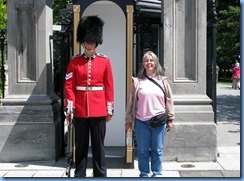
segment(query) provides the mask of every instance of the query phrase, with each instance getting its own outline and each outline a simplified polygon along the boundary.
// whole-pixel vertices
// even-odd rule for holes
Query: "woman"
[[[169,84],[164,76],[164,72],[158,60],[158,58],[153,52],[149,51],[144,54],[142,61],[143,66],[139,71],[137,77],[133,77],[132,80],[133,81],[127,101],[125,127],[126,130],[131,129],[135,129],[135,133],[137,142],[138,162],[140,173],[140,177],[150,177],[150,170],[149,161],[151,155],[151,165],[152,177],[160,177],[162,174],[162,165],[164,142],[164,136],[166,131],[170,131],[173,127],[174,113],[174,108],[171,89]],[[159,126],[160,127],[153,128],[150,126],[150,122],[151,118],[162,113],[167,113],[167,122]],[[147,78],[151,78],[157,82],[164,90],[164,92],[155,84]]]
[[[240,89],[240,67],[238,62],[236,63],[235,64],[232,70],[232,74],[233,86],[234,89]]]

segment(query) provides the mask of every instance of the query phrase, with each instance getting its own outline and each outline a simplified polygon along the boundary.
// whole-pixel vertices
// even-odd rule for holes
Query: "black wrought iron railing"
[[[0,97],[3,98],[4,98],[5,82],[5,70],[4,66],[6,61],[6,55],[5,57],[6,51],[6,29],[2,29],[0,32],[0,43],[1,53],[0,51],[1,57],[1,84],[0,82],[1,88]]]

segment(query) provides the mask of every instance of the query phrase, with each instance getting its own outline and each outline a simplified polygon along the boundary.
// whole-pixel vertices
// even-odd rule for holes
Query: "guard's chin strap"
[[[89,56],[89,57],[94,55],[96,51],[96,49],[98,45],[98,43],[96,43],[96,47],[94,49],[90,50],[87,49],[84,45],[83,43],[82,46],[84,48],[85,52],[86,55]]]

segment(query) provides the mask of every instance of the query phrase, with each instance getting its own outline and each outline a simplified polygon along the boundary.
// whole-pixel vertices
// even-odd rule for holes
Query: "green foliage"
[[[217,43],[216,41],[217,47],[217,64],[220,68],[220,72],[225,73],[221,75],[224,76],[228,75],[228,71],[231,67],[232,64],[237,60],[239,61],[238,57],[235,57],[235,55],[240,55],[240,2],[236,0],[234,1],[218,1],[217,8],[218,17],[217,26]]]
[[[71,0],[53,0],[52,9],[53,7],[53,23],[55,24],[59,24],[60,22],[60,11],[61,9],[65,9],[66,8],[66,4],[70,3],[73,1]]]
[[[53,32],[54,42],[53,50],[54,66],[54,90],[56,94],[60,96],[61,95],[62,83],[61,85],[62,77],[61,68],[63,61],[62,57],[60,56],[63,54],[62,49],[62,45],[63,47],[65,43],[62,38],[62,34],[59,32]],[[58,25],[60,25],[62,20],[62,16],[60,10],[65,9],[66,9],[66,5],[72,2],[72,0],[53,0],[52,9],[53,7],[53,24]]]
[[[4,28],[6,28],[7,13],[7,12],[6,3],[5,5],[6,1],[7,0],[0,0],[0,30]]]
[[[239,6],[240,8],[240,0],[230,0],[232,1],[228,0],[216,0],[216,6],[218,7],[217,12],[220,10],[222,10],[228,7],[229,6]]]

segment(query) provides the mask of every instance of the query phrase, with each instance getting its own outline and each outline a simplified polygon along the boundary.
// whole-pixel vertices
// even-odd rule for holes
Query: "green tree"
[[[6,28],[7,13],[6,10],[7,12],[6,5],[6,0],[0,0],[0,29]]]
[[[230,77],[230,73],[228,71],[231,67],[231,66],[237,59],[239,62],[239,58],[235,55],[240,55],[240,2],[236,0],[232,1],[216,1],[218,18],[217,25],[217,58],[217,64],[220,68],[220,76],[226,77],[226,76]]]
[[[65,43],[62,38],[63,34],[59,32],[53,32],[54,42],[53,50],[54,70],[54,91],[55,91],[57,95],[62,96],[61,94],[62,84],[62,78],[61,67],[64,66],[64,61],[63,63],[64,58],[60,56],[63,54],[62,49],[62,45],[63,47]],[[53,7],[53,24],[58,25],[60,25],[62,20],[62,15],[60,11],[60,10],[65,9],[67,4],[72,2],[72,0],[53,0],[52,9]]]
[[[53,23],[56,24],[60,24],[61,19],[60,18],[60,11],[61,9],[65,9],[66,8],[66,4],[70,3],[73,1],[71,0],[53,0],[52,9],[53,7]]]

